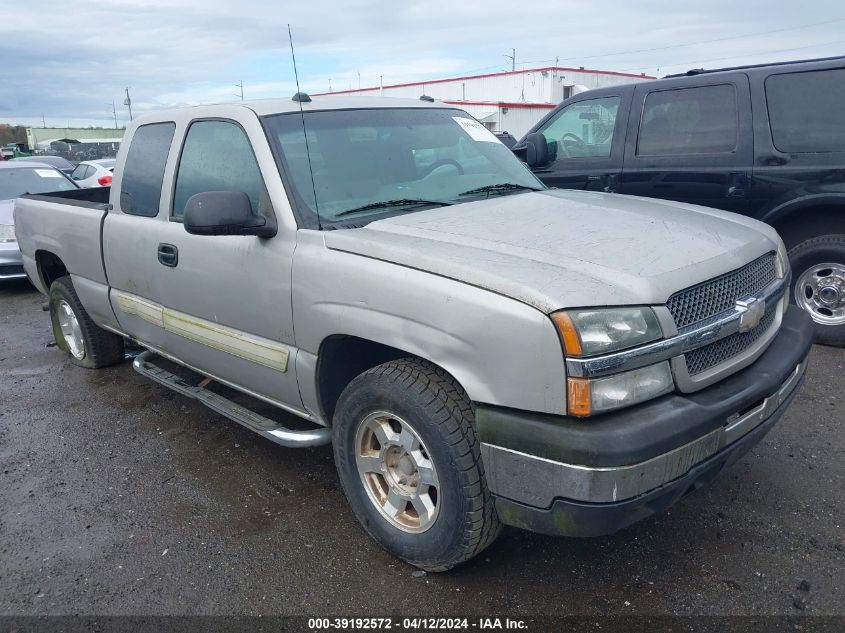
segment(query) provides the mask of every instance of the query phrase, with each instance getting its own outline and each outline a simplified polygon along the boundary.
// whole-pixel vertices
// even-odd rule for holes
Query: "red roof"
[[[537,68],[466,76],[387,85],[382,88],[395,88],[417,86],[458,81],[462,80],[477,79],[527,73],[532,72],[555,71],[574,72],[648,79],[656,79],[656,77],[640,74],[579,68],[549,67]],[[350,94],[380,90],[380,86],[343,90],[324,93],[315,93],[314,96],[323,96],[331,94]]]

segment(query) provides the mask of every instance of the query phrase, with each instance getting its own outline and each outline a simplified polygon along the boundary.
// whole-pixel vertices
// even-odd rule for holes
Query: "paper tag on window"
[[[482,124],[473,119],[461,117],[452,117],[475,141],[500,143],[499,139]]]
[[[45,178],[62,178],[62,174],[54,170],[50,169],[34,169],[35,173],[39,175],[40,177]]]

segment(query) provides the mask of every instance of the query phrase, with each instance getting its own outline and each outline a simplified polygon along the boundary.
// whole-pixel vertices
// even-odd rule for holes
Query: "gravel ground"
[[[547,614],[814,615],[845,613],[844,447],[845,443],[845,350],[815,347],[806,385],[780,424],[754,449],[706,489],[689,496],[668,512],[608,537],[585,540],[553,538],[510,530],[476,560],[448,573],[420,575],[379,548],[359,529],[339,487],[329,448],[295,450],[278,447],[197,404],[136,375],[129,363],[97,372],[76,368],[53,346],[43,297],[25,283],[0,286],[0,615],[246,614],[325,615]]]

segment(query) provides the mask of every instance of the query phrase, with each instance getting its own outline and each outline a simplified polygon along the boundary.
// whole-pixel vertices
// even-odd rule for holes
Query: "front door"
[[[554,115],[537,131],[543,134],[549,147],[550,160],[549,164],[536,166],[532,170],[544,183],[551,187],[611,192],[615,190],[623,165],[625,95],[619,93],[571,102]]]
[[[748,78],[743,74],[720,75],[709,78],[698,76],[677,80],[670,89],[653,87],[647,81],[636,86],[631,111],[621,184],[616,191],[620,193],[692,203],[741,213],[747,211],[749,203],[753,145]]]
[[[172,248],[174,259],[162,266],[162,290],[168,351],[185,363],[219,379],[297,410],[302,407],[295,372],[295,352],[291,302],[291,266],[296,232],[282,227],[272,239],[249,236],[202,236],[187,233],[182,223],[186,203],[193,194],[212,191],[242,191],[249,196],[254,213],[275,217],[274,205],[287,204],[286,200],[272,200],[267,190],[284,191],[258,118],[247,109],[239,119],[208,119],[188,121],[178,163],[175,167],[173,186],[162,241]],[[268,167],[264,172],[260,169],[257,153]]]

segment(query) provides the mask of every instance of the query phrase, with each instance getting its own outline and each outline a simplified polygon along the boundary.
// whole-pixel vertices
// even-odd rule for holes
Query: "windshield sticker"
[[[475,141],[500,143],[499,139],[482,124],[475,120],[462,117],[452,117]]]
[[[45,178],[62,178],[62,176],[59,172],[49,169],[34,169],[35,173],[39,175],[40,177]]]

